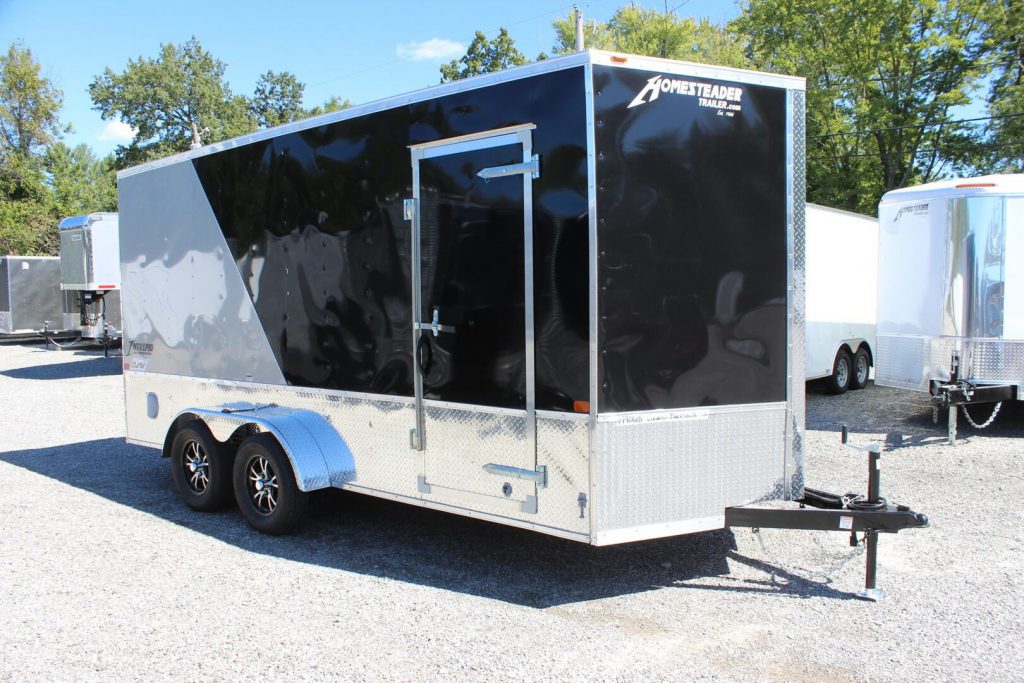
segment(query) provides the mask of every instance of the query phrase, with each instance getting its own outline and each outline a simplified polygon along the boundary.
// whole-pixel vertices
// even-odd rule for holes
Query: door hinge
[[[414,219],[416,210],[416,200],[413,198],[408,198],[403,200],[403,219],[410,221]]]
[[[533,179],[538,179],[540,176],[540,166],[539,155],[533,155],[531,161],[515,164],[485,168],[478,171],[477,176],[486,180],[513,175],[522,174],[530,174]]]

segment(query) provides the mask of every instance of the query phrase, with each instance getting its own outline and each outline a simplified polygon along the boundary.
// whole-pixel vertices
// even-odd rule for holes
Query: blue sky
[[[66,139],[69,144],[88,143],[100,156],[112,151],[119,142],[125,142],[126,127],[104,122],[92,108],[86,87],[107,66],[120,73],[131,59],[156,56],[160,43],[182,44],[194,34],[205,49],[227,64],[226,77],[235,93],[251,94],[259,75],[269,70],[293,72],[306,86],[306,106],[318,105],[334,94],[359,104],[439,83],[438,64],[461,56],[478,28],[492,38],[502,26],[508,28],[519,49],[531,59],[542,51],[550,52],[554,37],[551,21],[570,12],[571,0],[520,0],[514,3],[486,0],[394,1],[364,2],[350,0],[274,2],[252,0],[248,2],[181,0],[130,3],[107,0],[0,0],[0,45],[4,50],[13,40],[22,40],[43,68],[43,73],[65,92],[62,120],[75,129]],[[667,6],[683,16],[708,17],[719,23],[739,15],[738,4],[732,0],[670,0]],[[606,20],[627,0],[579,0],[586,19]],[[664,10],[666,2],[647,0],[635,3]]]

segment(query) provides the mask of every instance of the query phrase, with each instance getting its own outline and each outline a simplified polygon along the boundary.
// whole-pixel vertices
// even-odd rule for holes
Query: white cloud
[[[464,53],[466,48],[463,44],[455,41],[437,38],[433,38],[425,41],[415,41],[396,45],[396,53],[399,58],[411,61],[423,61],[436,60],[457,57]]]
[[[134,137],[136,130],[128,124],[117,120],[111,120],[106,125],[97,137],[98,140],[106,142],[126,143],[131,141]]]

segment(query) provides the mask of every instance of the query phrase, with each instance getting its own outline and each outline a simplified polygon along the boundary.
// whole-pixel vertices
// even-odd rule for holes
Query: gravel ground
[[[863,554],[847,546],[844,534],[774,530],[718,532],[598,549],[529,532],[341,492],[319,493],[310,518],[297,535],[265,538],[248,529],[236,511],[196,514],[175,500],[168,464],[155,451],[125,444],[119,360],[86,351],[48,352],[33,346],[0,347],[0,680],[239,680],[255,678],[387,680],[1021,680],[1024,676],[1024,513],[1018,502],[1024,497],[1024,409],[1011,405],[985,433],[963,426],[957,447],[944,444],[945,424],[934,425],[924,396],[873,386],[835,398],[809,387],[807,482],[821,489],[863,491],[866,467],[862,454],[840,446],[837,428],[846,421],[855,441],[884,440],[882,494],[930,515],[933,527],[881,538],[879,582],[888,595],[877,605],[854,598],[863,581]]]

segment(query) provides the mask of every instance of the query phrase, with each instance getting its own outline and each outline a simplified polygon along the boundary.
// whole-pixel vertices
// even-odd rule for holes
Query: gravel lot
[[[532,533],[341,492],[318,494],[310,519],[294,537],[268,538],[249,530],[236,511],[202,515],[186,509],[173,495],[169,466],[153,450],[125,445],[119,360],[89,351],[45,352],[41,347],[0,345],[0,680],[236,680],[279,677],[287,679],[492,680],[1021,680],[1024,676],[1024,510],[1024,409],[1010,405],[988,431],[976,433],[962,422],[958,446],[945,445],[945,424],[933,425],[927,402],[921,395],[875,387],[835,398],[809,389],[807,483],[820,489],[864,491],[865,457],[839,445],[838,425],[847,422],[856,441],[884,440],[882,494],[930,515],[933,527],[881,538],[879,583],[888,594],[878,605],[854,599],[863,582],[863,554],[847,546],[844,534],[771,530],[719,532],[599,549]]]

